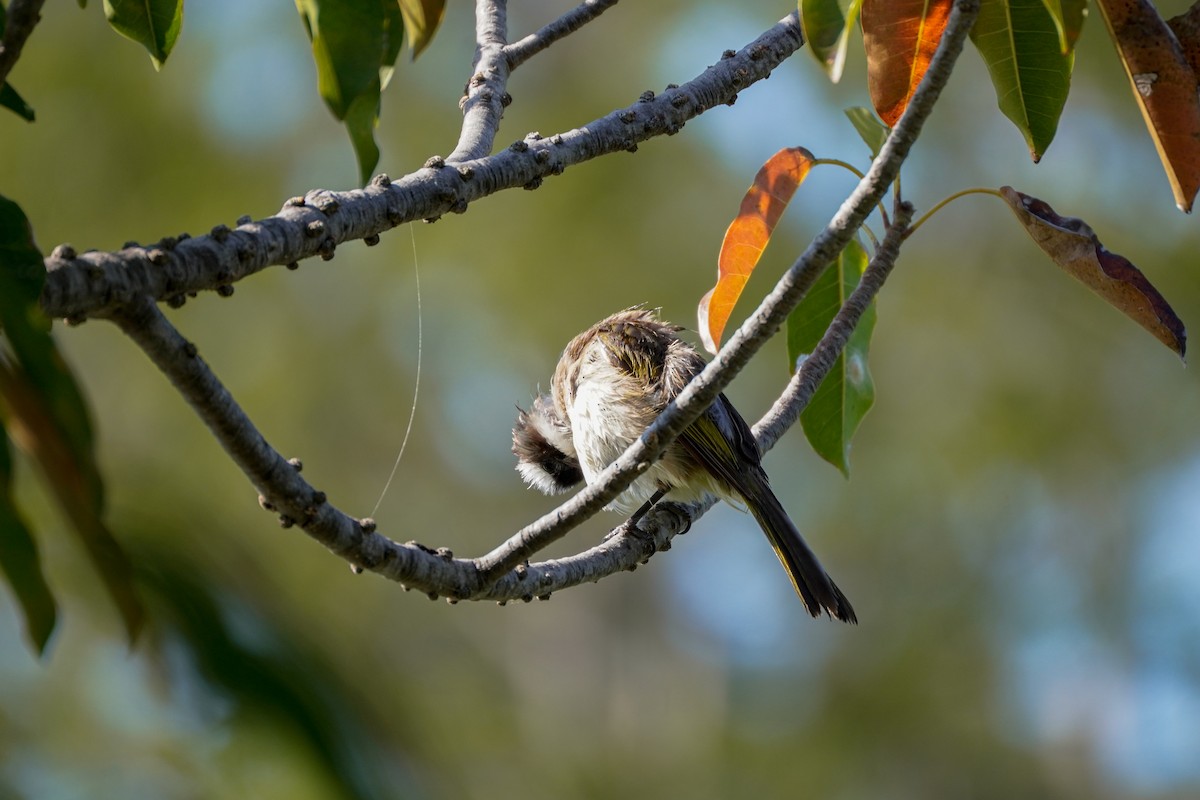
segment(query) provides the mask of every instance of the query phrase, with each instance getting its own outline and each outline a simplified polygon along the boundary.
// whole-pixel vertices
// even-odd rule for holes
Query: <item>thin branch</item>
[[[476,0],[476,45],[472,76],[468,81],[461,105],[464,115],[459,141],[455,149],[445,160],[451,165],[487,156],[492,150],[504,109],[511,101],[506,89],[510,68],[504,51],[507,40],[506,0]]]
[[[902,203],[896,207],[896,216],[855,288],[838,312],[820,341],[796,372],[783,393],[753,429],[760,448],[764,452],[770,449],[795,422],[811,400],[814,393],[840,356],[864,313],[880,290],[894,267],[902,243],[907,237],[914,207],[907,203]]]
[[[867,174],[823,230],[711,362],[628,450],[598,476],[596,481],[478,561],[486,579],[498,578],[534,553],[547,546],[622,491],[663,452],[673,439],[708,407],[767,340],[775,334],[819,274],[845,246],[892,184],[949,76],[979,9],[979,0],[957,0],[928,71]]]
[[[651,98],[648,93],[633,104],[571,131],[544,138],[528,137],[491,156],[450,166],[442,158],[430,158],[426,167],[393,182],[382,174],[364,189],[341,192],[315,190],[289,200],[278,214],[255,222],[244,217],[233,230],[221,224],[205,235],[168,237],[150,246],[131,246],[115,252],[81,252],[62,244],[45,261],[48,273],[41,300],[43,310],[51,317],[79,321],[104,314],[143,296],[179,304],[191,293],[219,290],[273,265],[292,265],[315,255],[332,258],[338,245],[361,238],[372,244],[381,233],[412,220],[435,219],[448,212],[463,213],[471,202],[513,187],[537,188],[544,178],[561,174],[567,167],[615,152],[636,149],[638,143],[657,136],[677,133],[689,120],[714,107],[733,103],[739,91],[766,77],[803,44],[797,16],[793,13],[734,55],[722,59],[689,82]]]
[[[559,40],[572,33],[598,17],[605,11],[617,4],[618,0],[587,0],[536,32],[506,46],[504,52],[510,70],[515,69],[530,58],[544,50]]]
[[[10,72],[19,58],[25,43],[40,20],[40,12],[45,0],[13,0],[8,5],[4,35],[0,45],[0,87],[5,83]]]

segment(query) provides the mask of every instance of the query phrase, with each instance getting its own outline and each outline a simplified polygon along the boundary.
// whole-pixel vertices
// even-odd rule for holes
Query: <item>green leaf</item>
[[[374,131],[378,122],[380,106],[378,90],[373,98],[369,93],[362,95],[353,102],[345,117],[345,124],[349,133],[359,166],[361,183],[365,185],[371,179],[372,173],[379,160],[380,152],[374,138]]]
[[[183,0],[104,0],[103,5],[106,17],[112,28],[122,35],[144,46],[149,53],[156,69],[160,69],[173,48],[179,35],[183,18]]]
[[[384,6],[383,37],[383,53],[379,69],[380,87],[381,91],[386,88],[390,81],[394,72],[395,64],[403,47],[404,33],[406,27],[400,4],[387,1]]]
[[[1073,52],[1063,53],[1060,47],[1060,37],[1053,18],[1042,0],[983,0],[979,16],[971,33],[971,39],[983,57],[995,88],[1000,109],[1017,127],[1025,138],[1034,162],[1039,161],[1053,139],[1068,94],[1073,63]]]
[[[56,623],[57,615],[56,603],[45,579],[34,539],[16,507],[11,493],[12,467],[10,444],[0,419],[0,569],[4,574],[21,608],[24,617],[26,634],[37,653],[42,654]]]
[[[353,3],[342,0],[296,0],[296,5],[310,37],[317,71],[319,92],[336,118],[345,122],[358,160],[362,182],[366,183],[378,162],[379,152],[374,140],[374,129],[378,121],[380,98],[383,84],[390,76],[398,51],[397,0],[359,0]]]
[[[838,40],[846,27],[846,21],[837,0],[799,0],[800,19],[805,43],[824,69],[829,72],[833,64]]]
[[[845,109],[845,113],[860,136],[870,149],[873,158],[877,157],[883,145],[890,133],[890,128],[877,118],[872,110],[865,107],[858,106]]]
[[[87,0],[77,0],[80,9],[85,9],[87,4]]]
[[[843,73],[849,39],[864,0],[851,0],[844,16],[838,0],[799,0],[799,11],[806,44],[834,83],[838,82]]]
[[[399,0],[399,5],[403,18],[404,28],[408,33],[409,45],[414,59],[424,50],[432,39],[443,18],[446,0]]]
[[[1086,0],[1041,0],[1053,20],[1059,39],[1060,50],[1064,55],[1072,51],[1081,31],[1086,14]]]
[[[7,81],[0,88],[0,107],[4,107],[9,109],[27,121],[32,122],[35,120],[35,111],[16,91]]]
[[[0,328],[17,347],[26,337],[26,329],[32,326],[44,331],[49,325],[36,305],[45,280],[45,269],[41,253],[34,242],[32,229],[22,210],[15,202],[0,195]]]
[[[874,400],[874,387],[867,365],[869,342],[877,318],[873,303],[862,316],[844,351],[814,394],[812,400],[801,415],[802,427],[811,445],[820,456],[849,476],[849,452],[852,437]],[[788,351],[792,365],[803,355],[812,352],[846,299],[857,285],[868,264],[867,254],[857,241],[851,241],[835,262],[822,275],[788,319]]]
[[[143,621],[143,610],[133,589],[132,570],[120,546],[102,522],[104,492],[94,455],[92,428],[84,397],[49,333],[49,323],[37,303],[45,277],[44,265],[25,215],[17,204],[0,196],[0,324],[9,356],[0,349],[0,407],[9,439],[33,458],[80,538],[122,616],[131,642],[135,639]]]

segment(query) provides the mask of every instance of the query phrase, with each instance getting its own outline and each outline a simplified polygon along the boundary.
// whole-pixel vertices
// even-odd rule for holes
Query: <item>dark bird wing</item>
[[[766,473],[761,466],[761,455],[750,428],[725,395],[721,394],[705,413],[679,436],[679,442],[704,468],[733,493],[740,497],[763,529],[797,593],[811,615],[818,616],[824,611],[841,621],[858,622],[848,599],[829,577],[771,489]],[[672,400],[687,382],[704,367],[704,360],[693,350],[687,347],[687,353],[669,360],[664,376],[664,389]]]

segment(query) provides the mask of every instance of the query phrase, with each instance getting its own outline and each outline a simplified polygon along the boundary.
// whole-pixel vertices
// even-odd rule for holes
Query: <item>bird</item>
[[[706,364],[704,357],[678,335],[684,328],[660,320],[656,311],[636,306],[606,317],[573,338],[565,347],[554,371],[550,392],[537,395],[528,411],[519,408],[511,442],[518,472],[528,485],[548,495],[566,492],[583,482],[590,484],[637,439]],[[825,614],[847,623],[858,622],[850,602],[825,571],[772,490],[761,460],[761,453],[750,428],[723,392],[667,449],[662,458],[648,468],[607,507],[627,514],[661,498],[687,503],[711,494],[751,513],[762,528],[808,613],[815,618]]]

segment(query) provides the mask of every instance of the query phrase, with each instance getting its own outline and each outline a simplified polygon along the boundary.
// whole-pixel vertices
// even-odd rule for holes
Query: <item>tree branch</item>
[[[223,289],[270,266],[292,264],[316,255],[332,259],[337,245],[360,238],[373,244],[381,233],[409,221],[437,218],[448,212],[464,213],[470,202],[512,187],[537,188],[545,177],[557,175],[568,167],[611,153],[635,149],[638,143],[657,136],[679,132],[685,122],[714,107],[734,102],[737,92],[762,79],[803,44],[796,15],[790,15],[734,55],[721,60],[687,83],[613,112],[582,127],[546,138],[526,138],[493,155],[449,166],[438,156],[429,160],[425,168],[393,182],[381,174],[364,189],[341,192],[314,190],[286,202],[280,213],[256,222],[243,218],[233,230],[219,224],[207,235],[168,237],[151,246],[130,246],[116,252],[78,252],[68,245],[59,245],[45,261],[48,274],[40,303],[49,317],[78,321],[110,311],[144,296],[179,305],[191,293]]]
[[[766,452],[792,427],[811,400],[814,393],[840,356],[863,315],[882,287],[894,267],[902,243],[907,235],[914,211],[911,205],[905,202],[897,206],[894,219],[858,284],[835,316],[823,337],[793,376],[785,390],[767,413],[755,425],[753,430],[761,451]]]
[[[578,6],[536,32],[506,46],[503,50],[510,69],[514,69],[535,55],[541,52],[562,38],[574,32],[616,4],[619,0],[586,0]]]
[[[5,83],[10,72],[19,58],[25,43],[40,20],[40,12],[45,0],[12,0],[7,9],[4,37],[0,42],[0,87]]]
[[[507,42],[506,0],[476,0],[476,44],[473,73],[467,84],[461,105],[464,115],[459,141],[455,149],[446,159],[447,163],[454,164],[484,157],[490,153],[500,126],[503,109],[512,100],[505,90],[511,66],[503,51]]]
[[[279,512],[284,525],[298,524],[314,538],[355,565],[365,567],[435,596],[509,598],[534,596],[554,588],[556,582],[540,582],[536,593],[521,579],[525,573],[518,569],[501,581],[483,582],[474,561],[453,558],[447,551],[433,551],[416,544],[400,545],[374,532],[372,523],[349,517],[329,503],[324,495],[301,478],[296,468],[272,448],[197,353],[161,313],[151,295],[129,288],[134,296],[122,301],[109,290],[97,312],[109,317],[141,347],[201,417],[224,448],[262,494],[263,506]],[[636,107],[610,115],[600,122],[619,121],[623,147],[661,127],[674,125],[672,111],[691,117],[719,101],[729,102],[737,89],[765,74],[800,45],[799,31],[793,14],[739,54],[730,55],[691,83],[656,101],[645,97]],[[217,231],[203,245],[210,247],[238,238],[242,263],[253,260],[256,237],[287,232],[276,229],[279,217],[258,224],[243,222],[244,231]],[[171,272],[173,251],[196,246],[191,239],[162,243],[146,260],[164,271],[177,292],[181,288],[178,276]],[[316,193],[316,202],[293,201],[281,215],[311,213],[316,204],[327,219],[346,212],[333,193]],[[574,131],[550,146],[591,146],[585,157],[602,154],[593,131]],[[555,569],[576,582],[596,573],[600,567],[585,564]],[[394,184],[379,179],[360,194],[371,196],[391,192]],[[61,262],[86,260],[62,246],[51,258]],[[610,547],[640,558],[637,543],[619,542]],[[310,224],[306,230],[332,236],[324,226]],[[94,269],[83,276],[97,282],[106,277]],[[237,276],[227,273],[220,276],[227,284]],[[471,181],[459,171],[459,182]],[[608,501],[601,498],[592,513]]]
[[[601,476],[601,480],[523,530],[491,554],[477,560],[455,559],[447,550],[434,551],[413,543],[402,545],[374,532],[374,522],[350,518],[327,501],[326,497],[300,477],[298,466],[272,449],[194,349],[165,318],[148,292],[117,301],[110,292],[92,312],[111,317],[144,351],[189,402],[262,495],[264,507],[281,512],[284,525],[295,524],[347,561],[431,594],[456,599],[526,599],[632,567],[669,543],[670,537],[682,531],[708,506],[665,504],[649,513],[636,533],[625,522],[618,535],[578,556],[523,566],[524,558],[557,538],[615,497],[666,448],[673,436],[693,421],[779,325],[820,271],[838,253],[893,180],[945,80],[978,5],[978,0],[959,0],[929,72],[864,181],[726,347],[633,447]],[[799,34],[793,14],[742,52],[709,69],[697,82],[724,66],[720,74],[738,86],[744,72],[727,70],[731,61],[746,67],[766,59],[763,51],[750,52],[766,38],[782,29],[798,47]],[[906,226],[912,210],[904,206],[889,230],[889,238]],[[387,181],[377,181],[360,194],[393,194]],[[60,247],[51,260],[85,263]],[[820,347],[839,348],[838,332],[832,328]],[[884,245],[875,259],[895,259],[895,248]],[[635,117],[644,131],[655,127],[655,120]],[[87,280],[99,283],[106,275],[82,273]],[[689,93],[686,104],[704,101]],[[326,208],[321,212],[329,218],[339,210]],[[815,368],[805,380],[817,381]],[[323,199],[333,193],[309,193]]]
[[[776,333],[819,274],[845,246],[892,184],[947,80],[979,9],[979,0],[957,0],[927,72],[909,104],[889,136],[870,170],[827,225],[706,368],[696,377],[635,443],[599,476],[595,482],[478,561],[486,580],[498,578],[534,553],[550,544],[621,492],[658,457],[682,430],[696,420],[768,339]]]

